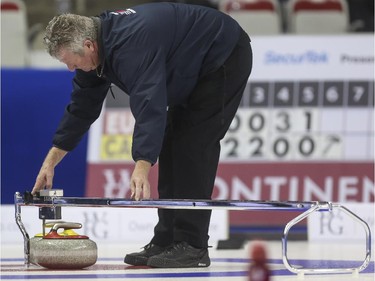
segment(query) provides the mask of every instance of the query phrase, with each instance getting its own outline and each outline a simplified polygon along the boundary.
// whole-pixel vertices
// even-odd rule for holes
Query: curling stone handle
[[[65,221],[52,221],[50,222],[46,222],[44,226],[47,228],[51,228],[56,224],[61,223],[65,223]]]
[[[79,229],[83,226],[82,225],[81,223],[67,222],[59,222],[61,223],[56,223],[52,228],[51,230],[54,231],[56,231],[61,228],[68,229]]]

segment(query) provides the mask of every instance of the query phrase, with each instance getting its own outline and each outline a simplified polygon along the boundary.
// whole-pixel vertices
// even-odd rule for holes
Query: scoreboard
[[[342,81],[322,80],[320,81],[250,81],[245,91],[240,108],[222,144],[221,160],[226,161],[232,160],[247,161],[267,161],[290,160],[302,161],[307,160],[373,160],[374,110],[374,81],[367,80],[348,80]]]

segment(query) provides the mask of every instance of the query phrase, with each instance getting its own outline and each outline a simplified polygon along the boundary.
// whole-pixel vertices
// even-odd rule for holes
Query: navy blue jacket
[[[74,87],[70,103],[67,107],[65,113],[53,139],[53,145],[69,152],[75,147],[94,121],[99,117],[104,101],[111,83],[116,85],[130,96],[130,107],[136,121],[133,135],[132,154],[134,160],[147,160],[153,164],[157,161],[161,148],[166,123],[167,107],[180,104],[186,104],[188,98],[199,78],[219,68],[229,56],[239,39],[241,28],[231,17],[211,8],[192,5],[169,3],[155,3],[137,6],[123,11],[111,12],[107,11],[100,15],[99,33],[98,37],[99,53],[104,71],[104,77],[99,78],[95,71],[87,72],[77,70],[73,82]]]

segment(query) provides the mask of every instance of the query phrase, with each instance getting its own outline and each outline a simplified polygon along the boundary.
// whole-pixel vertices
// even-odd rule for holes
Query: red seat
[[[287,6],[288,30],[290,33],[305,34],[335,34],[344,33],[349,30],[349,17],[345,0],[289,0]]]
[[[2,25],[1,40],[1,66],[10,67],[23,67],[27,65],[28,59],[27,32],[27,24],[25,3],[20,0],[1,0],[1,21]]]
[[[260,0],[258,1],[251,2],[247,1],[228,1],[226,4],[225,8],[226,12],[231,12],[241,10],[248,10],[253,11],[258,10],[262,11],[266,10],[273,11],[275,10],[274,4],[269,1],[265,0]]]
[[[296,2],[293,8],[294,12],[303,11],[343,11],[343,6],[341,5],[343,4],[338,1],[334,0],[330,0],[319,2],[312,1],[306,0],[302,0]]]
[[[250,36],[253,35],[262,35],[277,34],[281,33],[281,20],[280,9],[279,4],[277,0],[224,0],[221,4],[220,9],[234,18]]]
[[[2,2],[1,5],[1,11],[18,11],[20,9],[19,5],[16,4],[18,3],[6,2]]]

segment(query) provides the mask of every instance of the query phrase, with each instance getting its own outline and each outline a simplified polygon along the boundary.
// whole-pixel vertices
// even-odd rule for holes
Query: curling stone
[[[38,236],[30,245],[30,262],[37,265],[50,269],[81,269],[95,264],[97,259],[97,246],[95,242],[89,239],[89,237],[75,233],[72,229],[77,229],[82,227],[80,223],[63,222],[61,223],[55,223],[48,234],[43,237],[38,239]],[[63,227],[63,232],[59,233],[57,231]]]

